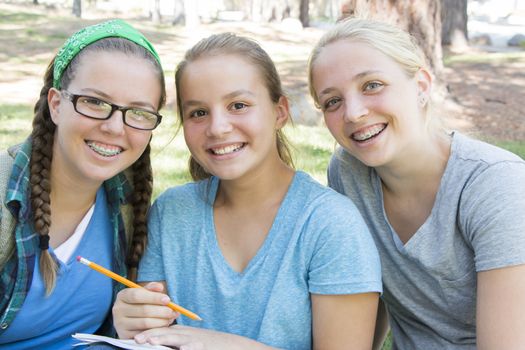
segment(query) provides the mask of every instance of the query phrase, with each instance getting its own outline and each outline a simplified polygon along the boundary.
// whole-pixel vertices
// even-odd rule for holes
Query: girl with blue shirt
[[[116,330],[121,338],[133,338],[140,343],[146,342],[194,349],[371,349],[378,299],[381,290],[380,265],[376,249],[362,218],[350,200],[319,184],[304,172],[294,170],[289,150],[282,131],[289,117],[288,102],[282,91],[280,80],[272,61],[265,51],[254,41],[227,32],[204,39],[188,51],[176,71],[177,104],[186,142],[191,153],[190,172],[196,182],[169,189],[154,202],[149,219],[148,247],[140,264],[139,278],[148,288],[123,290],[118,296],[113,311]],[[165,306],[170,299],[200,315],[202,322],[178,316],[177,325],[169,326],[178,315]]]
[[[144,249],[146,234],[145,219],[151,197],[152,181],[149,154],[152,131],[162,119],[158,112],[165,102],[164,78],[158,55],[143,35],[122,20],[112,20],[82,29],[69,38],[48,67],[39,99],[36,105],[31,136],[21,145],[1,154],[2,171],[1,212],[0,296],[0,349],[71,349],[76,340],[70,336],[74,333],[108,332],[106,320],[110,313],[113,298],[119,287],[111,279],[91,271],[75,262],[75,255],[85,256],[124,275],[127,267],[133,272]]]

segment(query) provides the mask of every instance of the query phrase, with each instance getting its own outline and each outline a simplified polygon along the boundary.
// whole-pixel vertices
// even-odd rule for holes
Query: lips
[[[210,153],[214,154],[215,155],[225,155],[237,152],[242,149],[245,145],[245,143],[234,143],[236,144],[231,144],[226,146],[220,147],[213,147],[208,149]]]
[[[121,153],[123,150],[122,148],[117,146],[111,145],[89,140],[87,140],[86,143],[93,151],[102,156],[107,157],[112,157],[117,155]]]
[[[355,141],[362,142],[367,141],[375,137],[381,133],[387,126],[387,124],[383,123],[379,123],[381,124],[375,124],[368,127],[363,128],[351,134],[350,137]]]

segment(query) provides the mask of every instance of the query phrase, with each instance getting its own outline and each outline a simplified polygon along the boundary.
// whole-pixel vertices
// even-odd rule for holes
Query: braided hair
[[[53,76],[54,58],[49,65],[44,76],[44,84],[34,108],[34,116],[31,135],[32,148],[30,160],[30,198],[32,207],[34,227],[39,236],[39,248],[41,249],[40,268],[48,296],[52,291],[56,283],[56,277],[58,265],[49,252],[49,231],[51,224],[51,209],[50,202],[51,184],[50,177],[54,137],[56,127],[51,118],[48,102],[48,94],[53,84]],[[144,252],[147,241],[147,228],[146,219],[151,200],[153,184],[152,171],[150,160],[150,144],[135,163],[131,166],[133,187],[133,193],[130,199],[133,210],[133,221],[131,238],[126,258],[126,265],[135,279],[139,260]],[[164,106],[166,99],[166,95],[164,75],[161,67],[157,60],[144,48],[126,39],[110,37],[99,40],[83,49],[71,62],[66,69],[61,80],[62,89],[66,89],[74,78],[76,71],[86,52],[121,52],[127,55],[136,57],[143,58],[153,65],[158,76],[161,92],[158,109]]]

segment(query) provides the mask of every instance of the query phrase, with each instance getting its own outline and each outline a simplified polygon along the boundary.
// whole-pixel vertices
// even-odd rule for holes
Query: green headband
[[[60,81],[65,70],[69,64],[78,53],[87,46],[101,39],[111,37],[120,37],[131,41],[143,47],[151,53],[160,64],[160,59],[157,53],[149,41],[139,32],[124,21],[119,19],[115,19],[84,28],[74,34],[65,42],[55,58],[53,77],[53,87],[60,89]]]

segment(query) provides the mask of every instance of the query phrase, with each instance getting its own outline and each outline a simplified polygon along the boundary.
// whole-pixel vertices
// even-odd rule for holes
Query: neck
[[[425,137],[425,142],[419,142],[416,148],[414,145],[405,151],[402,156],[387,165],[375,168],[382,181],[384,188],[392,194],[397,195],[416,194],[430,191],[437,191],[442,176],[444,172],[449,158],[451,139],[447,137],[436,136]]]
[[[262,173],[252,174],[248,179],[230,180],[220,180],[219,187],[214,206],[241,207],[246,208],[255,207],[259,207],[264,203],[273,202],[278,201],[280,203],[284,197],[293,178],[295,171],[279,160],[278,165],[272,169],[271,176],[266,172]]]
[[[102,183],[80,183],[64,176],[56,176],[52,170],[51,175],[51,194],[50,192],[52,209],[57,211],[59,213],[63,211],[72,212],[76,211],[85,212],[95,202],[96,194]]]

